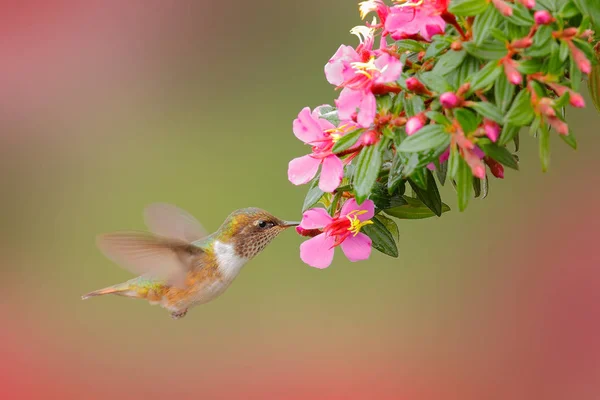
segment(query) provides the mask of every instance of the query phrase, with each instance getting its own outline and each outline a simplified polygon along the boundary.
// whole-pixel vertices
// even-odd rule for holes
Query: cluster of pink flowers
[[[402,128],[410,140],[425,127],[441,123],[427,111],[433,111],[432,104],[436,105],[437,114],[442,114],[443,132],[449,136],[447,147],[436,160],[441,164],[447,162],[451,154],[457,154],[465,161],[474,177],[484,180],[487,169],[497,178],[504,178],[504,167],[496,160],[486,155],[481,141],[498,143],[503,130],[500,118],[485,113],[466,132],[455,113],[457,109],[476,107],[489,102],[483,91],[471,89],[470,83],[463,83],[454,91],[438,93],[414,76],[402,76],[404,70],[410,71],[408,75],[431,71],[436,61],[424,60],[426,51],[416,52],[416,61],[405,59],[396,42],[408,39],[428,45],[436,35],[445,35],[450,26],[455,37],[448,52],[461,51],[464,43],[473,40],[473,20],[479,16],[457,19],[449,10],[451,0],[396,0],[389,6],[382,0],[365,0],[358,5],[363,19],[372,13],[376,15],[371,22],[350,31],[358,37],[358,46],[341,45],[324,67],[325,77],[339,92],[335,104],[337,124],[332,123],[322,115],[323,106],[313,109],[303,108],[293,123],[293,132],[298,139],[312,148],[310,153],[289,162],[288,178],[295,186],[310,183],[320,171],[318,186],[323,193],[335,193],[344,180],[345,167],[366,147],[376,145],[387,132]],[[306,211],[298,231],[305,236],[314,236],[301,246],[301,257],[307,264],[319,268],[327,267],[332,261],[334,247],[339,245],[352,262],[369,258],[372,240],[359,230],[370,223],[374,215],[374,203],[368,199],[360,206],[352,196],[352,191],[345,191],[337,207],[329,212],[318,207]],[[569,127],[555,112],[555,100],[537,95],[533,84],[540,84],[560,97],[568,93],[572,107],[585,106],[584,98],[571,88],[557,82],[554,75],[538,73],[524,75],[519,67],[523,52],[535,45],[535,34],[541,26],[555,24],[556,20],[549,11],[540,10],[533,13],[532,25],[527,35],[506,42],[506,54],[498,60],[491,61],[503,72],[509,83],[529,92],[532,110],[539,119],[554,128],[559,134],[569,135]],[[576,44],[577,40],[590,39],[592,34],[589,30],[581,32],[575,27],[564,28],[560,25],[558,30],[552,33],[552,39],[563,41],[578,69],[585,74],[591,72],[591,62]],[[422,99],[422,108],[413,114],[403,110],[395,112],[378,105],[378,99],[390,95],[408,99],[416,96]],[[512,16],[515,1],[532,10],[536,5],[535,0],[491,0],[491,4],[504,16]],[[346,135],[361,130],[361,138],[341,151],[335,151],[336,143]],[[427,166],[431,171],[437,168],[432,161]],[[396,154],[396,143],[391,143],[391,151]]]

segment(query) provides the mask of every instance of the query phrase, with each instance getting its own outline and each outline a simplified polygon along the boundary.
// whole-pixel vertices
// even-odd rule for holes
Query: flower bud
[[[585,106],[585,101],[582,95],[576,92],[572,91],[570,91],[570,103],[573,107],[580,108],[584,108]]]
[[[496,142],[500,134],[501,129],[499,125],[495,122],[491,120],[487,119],[484,118],[484,120],[483,124],[484,130],[487,136],[492,142]]]
[[[502,0],[492,0],[493,4],[500,13],[505,16],[512,16],[513,12],[512,7],[504,1]]]
[[[428,92],[428,91],[424,85],[415,77],[411,77],[407,79],[406,78],[406,83],[407,89],[417,94],[423,94]]]
[[[523,37],[525,38],[518,39],[512,42],[511,46],[516,49],[523,49],[531,47],[533,43],[533,39],[528,37]]]
[[[408,120],[405,127],[406,133],[409,136],[415,133],[423,127],[426,121],[425,117],[423,114],[419,114],[408,119]]]
[[[493,176],[497,178],[502,179],[504,178],[504,167],[500,163],[493,159],[489,157],[485,157],[484,161],[488,166]]]
[[[550,126],[560,134],[563,135],[567,135],[569,134],[569,130],[568,125],[557,117],[547,117],[547,121]]]
[[[567,43],[571,51],[574,60],[578,68],[585,74],[590,74],[592,67],[591,63],[586,57],[582,50],[575,46],[571,40],[568,40]]]
[[[379,141],[379,136],[380,136],[379,132],[372,130],[370,130],[363,133],[361,139],[361,143],[365,146],[371,146],[375,144]]]
[[[551,24],[554,20],[554,19],[550,12],[546,10],[539,10],[541,11],[536,11],[534,14],[534,19],[536,24],[541,25],[547,25]]]
[[[529,9],[533,9],[535,7],[536,3],[536,1],[534,0],[519,0],[519,2]]]
[[[517,64],[514,59],[508,58],[503,58],[502,62],[504,69],[505,74],[509,82],[515,85],[520,85],[522,82],[522,77],[521,73],[517,69]]]
[[[458,107],[462,104],[462,101],[455,93],[451,92],[445,92],[447,93],[443,93],[440,97],[440,102],[443,108],[450,109]]]
[[[463,46],[461,42],[459,41],[454,41],[453,43],[452,41],[450,48],[454,51],[459,51],[463,49]]]

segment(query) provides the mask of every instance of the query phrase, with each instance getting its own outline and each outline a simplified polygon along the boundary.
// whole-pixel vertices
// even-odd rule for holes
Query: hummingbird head
[[[255,208],[245,208],[232,212],[225,221],[220,229],[222,238],[226,241],[233,244],[236,252],[240,256],[248,259],[252,258],[261,252],[275,237],[288,228],[299,225],[299,222],[291,222],[282,220],[261,209]]]

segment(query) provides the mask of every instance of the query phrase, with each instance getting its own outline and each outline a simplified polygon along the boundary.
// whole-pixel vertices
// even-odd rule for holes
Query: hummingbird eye
[[[267,226],[267,222],[263,220],[259,220],[261,221],[258,221],[258,226],[261,228],[265,228]]]

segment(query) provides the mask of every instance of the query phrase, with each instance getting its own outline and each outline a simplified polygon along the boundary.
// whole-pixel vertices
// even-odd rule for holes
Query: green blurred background
[[[109,296],[82,302],[82,293],[128,279],[132,276],[104,258],[94,246],[95,235],[106,231],[143,228],[142,207],[156,201],[171,202],[193,213],[211,231],[235,208],[261,206],[284,219],[298,219],[306,187],[296,187],[287,182],[287,162],[308,150],[291,133],[291,123],[302,107],[331,103],[336,94],[323,76],[323,66],[341,43],[357,44],[349,29],[360,23],[356,3],[344,0],[291,2],[127,1],[26,1],[4,5],[0,27],[4,59],[0,66],[0,174],[3,191],[0,232],[5,245],[1,257],[0,395],[12,398],[100,399],[104,398],[379,399],[595,399],[600,398],[600,259],[598,251],[600,189],[596,170],[600,117],[590,104],[587,109],[569,111],[569,120],[581,147],[575,152],[553,136],[551,172],[541,173],[535,140],[522,133],[521,172],[507,171],[505,180],[492,180],[488,199],[472,201],[466,213],[457,213],[452,188],[443,189],[453,211],[438,219],[400,222],[400,257],[396,260],[375,253],[368,262],[352,264],[339,253],[330,269],[316,270],[301,263],[298,248],[303,239],[288,231],[247,267],[223,297],[192,311],[184,320],[172,321],[164,310],[138,301]]]

